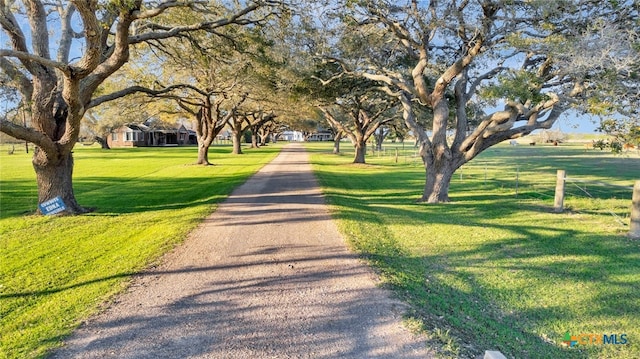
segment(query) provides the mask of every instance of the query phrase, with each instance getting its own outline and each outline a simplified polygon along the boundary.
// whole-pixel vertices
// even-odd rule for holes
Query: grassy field
[[[640,179],[640,158],[635,152],[618,156],[598,151],[585,151],[584,146],[498,146],[487,151],[456,174],[451,185],[451,203],[434,205],[416,203],[424,184],[424,170],[412,146],[388,145],[385,151],[368,156],[366,165],[351,165],[353,152],[345,142],[342,155],[328,154],[331,144],[308,144],[314,166],[341,230],[355,250],[363,254],[381,274],[386,285],[411,306],[407,321],[417,329],[425,332],[442,357],[475,358],[486,350],[499,350],[511,358],[640,358],[640,241],[627,239],[631,192],[634,181]],[[588,345],[566,348],[561,343],[567,331],[575,337],[584,334],[607,335],[616,334],[619,342],[626,333],[627,345]],[[569,178],[565,214],[552,214],[556,169],[565,169]],[[396,163],[395,146],[399,149]],[[591,339],[582,336],[583,343]]]
[[[228,193],[276,155],[281,146],[271,146],[256,150],[246,150],[243,156],[230,155],[230,146],[213,147],[210,151],[210,160],[217,165],[206,167],[189,165],[195,162],[196,148],[128,149],[103,150],[78,146],[75,151],[74,187],[79,204],[97,208],[96,212],[78,217],[44,217],[31,215],[37,206],[35,178],[29,155],[17,145],[15,154],[9,155],[4,147],[0,153],[0,358],[40,358],[84,319],[96,311],[105,300],[125,287],[129,277],[148,266],[181,241]]]

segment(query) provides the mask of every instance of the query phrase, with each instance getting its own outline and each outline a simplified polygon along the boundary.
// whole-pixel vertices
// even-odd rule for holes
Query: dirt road
[[[80,327],[52,357],[57,358],[382,358],[430,358],[431,354],[421,339],[413,335],[401,325],[402,304],[390,298],[388,292],[377,287],[373,272],[347,249],[329,214],[303,148],[294,144],[286,146],[280,155],[236,191],[178,248],[166,256],[158,267],[135,279],[129,290],[117,298],[107,310]]]

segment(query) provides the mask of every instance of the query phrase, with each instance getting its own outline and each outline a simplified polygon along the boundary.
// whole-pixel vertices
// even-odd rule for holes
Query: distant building
[[[306,140],[309,141],[331,141],[335,138],[334,137],[333,133],[329,130],[318,130],[318,131],[309,135]]]
[[[231,130],[227,129],[220,131],[219,133],[216,137],[217,140],[222,141],[228,141],[232,139],[232,134]]]
[[[196,136],[195,132],[187,129],[182,124],[178,128],[161,124],[154,124],[150,125],[142,124],[127,124],[115,130],[108,136],[107,141],[110,147],[152,147],[173,146],[192,145],[197,144]]]
[[[304,136],[302,132],[296,131],[284,131],[279,135],[278,140],[281,141],[286,141],[299,142],[304,141]]]

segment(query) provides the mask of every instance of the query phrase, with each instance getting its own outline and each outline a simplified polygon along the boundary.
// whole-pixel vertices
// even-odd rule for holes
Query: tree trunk
[[[81,207],[76,201],[73,189],[72,181],[73,165],[74,165],[72,153],[65,154],[57,161],[51,160],[47,160],[44,151],[36,149],[33,159],[33,166],[35,170],[38,189],[38,203],[42,203],[60,196],[66,207],[65,213],[70,214],[80,214],[89,212],[89,210]],[[38,163],[46,163],[42,166]],[[40,208],[37,212],[40,213]]]
[[[198,146],[198,158],[196,164],[201,165],[211,165],[208,158],[208,152],[210,145],[210,144],[203,143],[199,143]]]
[[[262,146],[266,146],[270,135],[270,131],[266,130],[265,131],[261,131],[261,133],[259,136],[260,140],[259,145]]]
[[[378,151],[382,151],[382,145],[388,133],[385,133],[384,128],[383,129],[382,127],[378,129],[374,135],[375,141],[375,149]]]
[[[242,135],[243,135],[241,131],[233,131],[232,135],[233,149],[232,154],[243,154],[241,146]]]
[[[339,154],[340,152],[340,142],[342,137],[342,133],[341,132],[337,132],[334,136],[334,140],[333,153],[335,154]]]
[[[106,150],[111,149],[109,145],[108,146],[107,138],[105,137],[95,136],[95,140],[101,145],[101,148]]]
[[[355,143],[355,155],[353,163],[360,163],[364,164],[365,162],[366,148],[366,142],[360,141],[359,141]]]
[[[258,148],[260,147],[259,144],[258,134],[256,130],[253,130],[251,134],[251,148]]]
[[[449,193],[450,182],[455,171],[449,164],[445,164],[439,167],[430,167],[426,169],[426,181],[423,195],[421,199],[422,202],[433,203],[449,202],[448,191]]]
[[[451,180],[456,170],[466,162],[459,155],[453,154],[448,149],[446,150],[439,146],[435,146],[441,149],[432,148],[432,152],[421,155],[425,165],[426,179],[423,195],[420,201],[428,203],[441,203],[450,201],[448,194]]]

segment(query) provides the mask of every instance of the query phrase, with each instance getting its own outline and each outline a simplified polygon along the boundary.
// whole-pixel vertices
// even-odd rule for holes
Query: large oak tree
[[[631,111],[637,103],[638,84],[637,71],[638,48],[637,32],[639,10],[635,1],[512,1],[486,0],[422,1],[410,0],[401,2],[381,1],[348,1],[334,15],[341,20],[332,30],[330,40],[335,46],[322,48],[325,60],[341,65],[341,71],[325,79],[331,80],[346,76],[365,78],[379,83],[386,92],[398,98],[402,105],[404,121],[417,139],[420,155],[424,163],[426,180],[421,200],[430,203],[449,201],[449,184],[454,171],[486,149],[505,140],[521,137],[539,129],[549,129],[566,110],[592,111],[596,108],[606,107],[618,111]],[[473,108],[483,108],[489,113],[479,117]],[[605,33],[615,34],[606,38]]]
[[[359,91],[353,88],[349,89],[349,93],[344,94],[329,105],[320,105],[319,107],[323,114],[325,119],[339,132],[349,138],[355,149],[354,159],[353,163],[365,163],[365,158],[367,150],[367,142],[377,131],[381,130],[384,125],[394,121],[394,117],[397,112],[395,101],[387,97],[387,95],[371,89],[364,92]]]
[[[4,119],[0,120],[0,131],[16,138],[34,143],[38,147],[33,157],[33,165],[37,176],[38,199],[40,203],[59,196],[67,206],[67,213],[76,214],[88,211],[77,203],[72,186],[73,159],[72,150],[78,138],[81,120],[97,88],[128,61],[130,47],[136,44],[179,36],[195,30],[212,31],[230,24],[246,24],[251,22],[248,16],[265,3],[252,1],[231,16],[221,16],[209,2],[183,0],[173,1],[113,0],[109,1],[87,0],[53,1],[30,0],[14,1],[0,0],[0,25],[10,40],[10,48],[0,49],[0,67],[9,81],[3,81],[4,85],[15,87],[20,92],[24,102],[30,104],[31,126],[29,127]],[[176,9],[184,9],[206,13],[205,20],[197,23],[166,24],[155,20]],[[58,48],[54,57],[51,53],[52,48]]]

